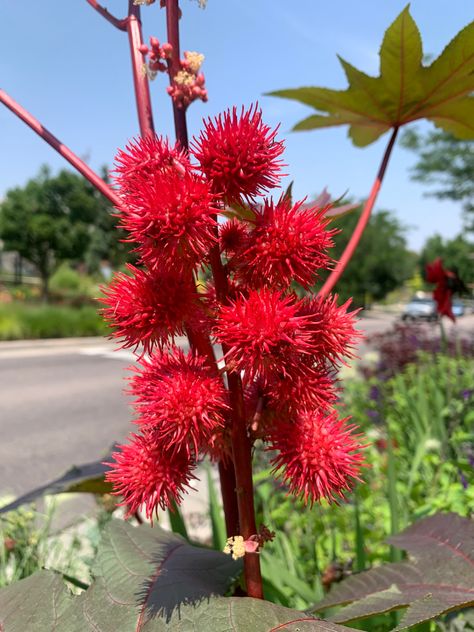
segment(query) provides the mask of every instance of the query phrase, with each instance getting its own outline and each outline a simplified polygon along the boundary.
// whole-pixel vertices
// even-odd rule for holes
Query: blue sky
[[[384,31],[406,4],[403,0],[333,0],[324,3],[319,0],[208,0],[207,9],[201,10],[195,0],[182,0],[181,48],[199,51],[206,56],[204,67],[210,102],[193,104],[189,111],[190,134],[198,133],[202,117],[213,115],[232,105],[249,104],[258,100],[270,125],[281,123],[281,136],[286,138],[286,164],[297,198],[316,194],[326,185],[336,197],[348,190],[351,197],[362,198],[368,194],[387,140],[386,136],[366,149],[353,148],[347,137],[347,127],[301,133],[290,133],[291,126],[311,112],[308,108],[293,102],[262,96],[267,91],[310,84],[343,89],[347,84],[336,57],[337,53],[368,73],[378,73],[378,51]],[[0,3],[0,85],[75,152],[87,160],[94,169],[112,162],[117,149],[138,132],[126,35],[105,22],[84,0],[26,0]],[[409,180],[408,172],[416,157],[400,147],[396,147],[377,206],[394,211],[407,228],[409,246],[418,250],[427,236],[436,232],[452,237],[461,230],[460,205],[424,197],[425,187]],[[21,184],[34,175],[43,162],[58,170],[67,164],[5,108],[0,105],[0,198],[7,189]],[[426,53],[438,55],[451,38],[474,17],[470,0],[412,0],[411,11],[420,28]],[[172,135],[171,105],[165,91],[165,78],[161,75],[151,86],[157,133]],[[164,13],[157,4],[142,9],[145,38],[154,35],[165,42]],[[118,16],[125,15],[127,0],[111,0],[103,3]]]

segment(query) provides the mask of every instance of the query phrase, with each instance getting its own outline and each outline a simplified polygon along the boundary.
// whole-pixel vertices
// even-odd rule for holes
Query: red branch
[[[114,26],[120,30],[125,31],[127,28],[127,24],[128,18],[119,19],[112,15],[107,9],[103,7],[95,0],[86,0],[90,6],[96,10],[97,12]]]
[[[166,13],[168,41],[172,46],[172,56],[169,65],[169,71],[170,85],[172,85],[175,75],[181,70],[180,61],[180,50],[179,27],[180,10],[178,0],[167,0],[166,5]],[[186,111],[184,107],[178,108],[173,100],[173,110],[176,138],[184,148],[188,148],[188,137],[186,119]]]
[[[13,99],[4,91],[0,89],[0,101],[61,155],[94,186],[117,207],[120,207],[121,201],[119,197],[112,188],[108,185],[83,161],[57,138],[26,110]]]
[[[144,70],[144,63],[143,56],[139,49],[143,41],[141,28],[140,7],[133,4],[133,0],[129,0],[129,15],[127,21],[126,29],[128,34],[132,64],[132,68],[137,109],[141,135],[143,137],[154,134],[154,127],[150,95],[148,78]]]
[[[233,466],[227,466],[220,462],[219,467],[220,483],[225,515],[227,535],[231,536],[239,534],[239,512],[237,503],[235,470]],[[169,64],[170,83],[180,68],[180,59],[179,22],[180,13],[178,0],[167,0],[166,5],[167,36],[172,48],[172,58]],[[201,332],[195,332],[188,328],[187,332],[191,347],[211,360],[216,368],[214,353],[211,342],[208,337]],[[188,138],[185,108],[178,108],[173,100],[173,109],[176,139],[184,149],[188,150]]]
[[[374,182],[368,199],[365,204],[357,225],[340,259],[334,269],[329,276],[318,294],[319,297],[324,298],[330,293],[338,281],[352,257],[355,250],[361,238],[367,224],[369,220],[380,189],[398,131],[398,127],[394,127],[393,131],[386,149],[376,178]]]
[[[230,395],[232,431],[232,445],[234,478],[230,467],[225,467],[221,464],[219,468],[228,535],[241,534],[246,540],[257,533],[256,529],[253,490],[251,444],[247,431],[244,407],[243,392],[240,376],[230,371],[227,376]],[[170,84],[180,67],[179,24],[179,0],[166,0],[168,42],[172,45],[172,60],[169,66]],[[259,558],[257,553],[246,553],[244,560],[244,570],[248,596],[256,598],[263,598],[263,592]],[[227,276],[220,257],[219,247],[215,246],[211,253],[211,266],[218,299],[223,303],[227,302],[228,290]],[[173,101],[174,122],[177,140],[184,148],[188,148],[188,140],[185,108],[178,108]],[[224,354],[227,351],[223,345]]]

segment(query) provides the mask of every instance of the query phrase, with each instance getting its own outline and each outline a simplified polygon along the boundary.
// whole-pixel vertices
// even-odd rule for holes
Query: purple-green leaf
[[[454,37],[438,58],[428,66],[423,65],[422,41],[416,24],[407,6],[386,31],[380,50],[380,76],[372,77],[357,69],[348,62],[339,58],[350,86],[345,90],[337,90],[315,87],[308,87],[275,91],[270,95],[297,100],[314,108],[317,112],[295,125],[294,130],[305,130],[349,124],[349,135],[356,146],[365,146],[375,141],[388,130],[422,118],[427,118],[436,125],[462,139],[474,139],[474,99],[471,95],[474,90],[474,21],[468,25]]]
[[[100,548],[94,573],[95,579],[91,586],[77,597],[69,593],[60,575],[51,571],[42,571],[0,591],[0,631],[5,632],[184,632],[190,631],[221,632],[232,629],[236,632],[272,632],[278,630],[309,632],[349,632],[344,626],[319,620],[310,614],[293,610],[264,601],[247,598],[222,598],[232,579],[241,571],[241,565],[222,553],[189,545],[181,538],[157,528],[147,526],[133,527],[122,521],[112,521],[106,530]]]
[[[112,485],[105,481],[104,474],[110,468],[103,463],[104,460],[109,460],[113,457],[109,456],[101,460],[73,466],[60,477],[25,494],[8,504],[0,507],[0,514],[14,510],[24,504],[33,502],[43,495],[50,495],[64,493],[71,493],[75,492],[82,493],[103,494],[112,492]]]
[[[0,590],[0,632],[26,632],[30,631],[47,632],[58,632],[65,629],[58,624],[60,619],[71,603],[72,597],[68,591],[61,576],[50,571],[40,571],[29,577]]]
[[[409,561],[384,565],[350,577],[334,588],[327,597],[317,604],[317,611],[338,605],[345,606],[329,618],[333,621],[341,623],[405,607],[407,611],[396,630],[400,630],[441,615],[451,610],[474,605],[474,524],[472,520],[451,513],[435,515],[419,521],[400,534],[389,538],[390,543],[407,551],[409,555]]]

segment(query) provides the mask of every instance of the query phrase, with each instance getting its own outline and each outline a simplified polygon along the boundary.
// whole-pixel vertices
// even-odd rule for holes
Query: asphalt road
[[[23,348],[15,353],[9,348],[7,353],[0,344],[0,431],[2,439],[0,445],[0,494],[7,492],[16,495],[23,493],[58,476],[72,465],[94,460],[103,456],[114,441],[123,439],[131,428],[129,402],[123,393],[125,368],[128,363],[127,358],[109,356],[98,353],[88,354],[92,349],[78,345],[76,349],[32,348],[36,353],[28,355]]]
[[[126,368],[131,363],[132,355],[124,351],[114,352],[112,344],[98,339],[79,340],[0,343],[0,497],[7,493],[18,495],[58,477],[73,464],[78,464],[102,458],[114,441],[122,441],[132,429],[130,399],[124,395]],[[396,318],[394,314],[371,313],[360,321],[360,328],[369,334],[389,328]],[[469,315],[459,320],[458,328],[474,331],[474,316]]]

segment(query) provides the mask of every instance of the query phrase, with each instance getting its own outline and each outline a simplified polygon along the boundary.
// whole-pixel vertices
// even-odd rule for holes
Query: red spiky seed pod
[[[219,236],[220,250],[229,254],[234,254],[247,246],[249,231],[247,225],[243,222],[236,219],[232,219],[224,223],[219,226]]]
[[[322,299],[315,297],[306,297],[302,299],[298,315],[310,316],[311,322],[309,327],[312,333],[312,343],[321,359],[327,360],[335,364],[353,356],[353,348],[363,335],[355,327],[355,317],[360,310],[349,311],[352,299],[347,300],[343,305],[337,305],[338,294]]]
[[[255,288],[263,285],[287,288],[294,280],[306,288],[314,284],[319,269],[328,268],[330,261],[328,251],[333,245],[331,237],[335,232],[327,230],[329,219],[324,217],[325,209],[304,206],[304,200],[292,205],[288,197],[282,196],[277,203],[267,199],[262,207],[255,210],[255,219],[254,228],[250,231],[245,247],[240,250],[236,259],[240,275]]]
[[[190,169],[190,163],[188,157],[178,144],[170,145],[167,139],[157,136],[149,136],[132,139],[124,150],[119,150],[115,159],[114,179],[119,188],[125,203],[134,201],[135,195],[140,193],[150,176],[163,171],[175,170],[181,173]]]
[[[193,479],[192,470],[195,465],[186,449],[179,451],[169,451],[152,431],[146,431],[142,434],[132,434],[128,443],[119,446],[119,450],[113,453],[113,461],[105,464],[111,468],[106,474],[106,480],[113,484],[115,495],[121,496],[123,500],[120,504],[127,507],[126,517],[131,516],[142,507],[145,507],[146,517],[152,519],[157,513],[159,508],[165,509],[171,507],[175,501],[178,505],[182,499],[182,495]]]
[[[306,316],[298,317],[299,302],[292,296],[285,296],[280,292],[264,288],[259,291],[253,290],[246,296],[241,295],[236,300],[221,308],[215,332],[218,341],[227,347],[226,362],[229,369],[235,371],[245,371],[245,381],[254,379],[258,374],[265,380],[275,375],[283,377],[298,374],[301,364],[301,355],[313,353],[310,333],[308,329],[310,318]]]
[[[355,481],[360,479],[360,470],[363,464],[363,457],[360,451],[365,447],[358,442],[360,435],[355,433],[356,426],[348,423],[348,419],[338,419],[336,411],[326,415],[318,411],[309,411],[300,414],[293,422],[281,423],[273,429],[269,449],[276,450],[277,454],[272,460],[275,474],[280,475],[291,493],[302,498],[304,502],[312,504],[324,498],[329,502],[337,502],[341,499],[345,499],[346,493],[350,491]]]
[[[142,186],[133,203],[121,210],[121,226],[130,233],[131,241],[138,243],[137,251],[150,269],[161,268],[182,269],[194,267],[205,257],[216,240],[215,233],[216,197],[212,194],[208,183],[190,172],[180,173],[168,171],[154,174]]]
[[[205,126],[198,139],[194,139],[192,150],[200,165],[201,170],[212,183],[214,191],[221,193],[228,204],[240,201],[242,197],[251,198],[278,185],[282,163],[279,158],[284,148],[282,142],[276,140],[277,130],[273,130],[262,121],[262,113],[255,104],[245,111],[243,107],[239,116],[235,107],[212,119],[205,120]]]
[[[334,375],[321,363],[309,363],[307,358],[301,357],[301,363],[300,372],[290,378],[276,378],[270,379],[266,389],[268,400],[268,405],[275,411],[278,418],[283,419],[301,412],[314,410],[327,411],[337,401],[337,390]]]
[[[131,381],[130,393],[136,397],[135,408],[138,414],[137,424],[153,428],[157,436],[169,450],[189,450],[196,458],[200,451],[208,448],[224,425],[224,415],[227,410],[226,393],[221,378],[212,371],[203,359],[190,353],[186,355],[179,349],[174,349],[168,354],[157,353],[146,359],[141,359],[141,367]]]
[[[139,348],[142,344],[144,353],[151,353],[155,346],[161,347],[174,337],[185,333],[185,323],[197,324],[200,315],[204,318],[199,296],[189,278],[185,278],[177,272],[166,270],[150,272],[128,264],[127,267],[130,274],[117,273],[108,287],[104,288],[104,297],[99,300],[107,306],[102,310],[103,317],[114,329],[113,336],[122,341],[123,348]]]

